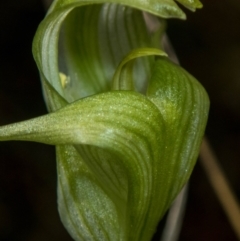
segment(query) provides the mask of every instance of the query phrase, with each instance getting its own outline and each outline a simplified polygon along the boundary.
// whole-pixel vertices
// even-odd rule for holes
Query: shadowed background
[[[174,20],[168,21],[168,33],[182,66],[195,76],[205,87],[210,95],[211,103],[211,108],[208,126],[206,132],[229,181],[240,200],[240,183],[239,179],[240,169],[240,29],[240,2],[236,0],[215,0],[209,1],[203,0],[204,8],[194,13],[187,11],[188,21]],[[61,225],[57,211],[56,192],[56,171],[54,147],[35,143],[19,142],[0,143],[0,241],[13,241],[17,240],[38,241],[68,241],[72,240]],[[38,71],[33,59],[31,51],[31,45],[34,34],[39,23],[45,15],[43,4],[40,0],[0,0],[0,125],[16,122],[38,116],[47,113],[42,96]],[[237,240],[199,162],[195,167],[190,183],[188,201],[183,226],[179,241],[233,241]]]

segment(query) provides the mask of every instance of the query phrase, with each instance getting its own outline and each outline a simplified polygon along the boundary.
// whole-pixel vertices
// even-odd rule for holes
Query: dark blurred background
[[[204,8],[194,13],[187,11],[188,21],[168,20],[168,33],[182,66],[195,76],[204,85],[208,92],[211,100],[211,107],[208,125],[206,132],[232,187],[240,200],[240,47],[240,2],[236,0],[203,0]],[[71,240],[60,222],[57,211],[56,192],[56,173],[54,147],[35,143],[13,142],[0,143],[0,241],[13,241],[17,240],[38,241],[67,241]],[[47,113],[42,96],[38,72],[31,53],[31,45],[34,34],[39,23],[43,18],[45,14],[43,3],[39,0],[0,0],[0,125],[2,125],[35,117]],[[191,178],[186,213],[179,241],[236,241],[237,239],[200,164],[198,162]]]

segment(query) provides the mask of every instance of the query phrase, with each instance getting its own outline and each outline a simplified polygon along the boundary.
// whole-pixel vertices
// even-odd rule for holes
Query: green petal
[[[167,56],[167,54],[163,51],[159,49],[149,48],[139,48],[132,51],[122,60],[117,69],[113,77],[112,83],[113,83],[112,89],[115,90],[134,90],[133,70],[134,62],[135,62],[137,58],[142,57],[153,56],[151,55],[160,56]],[[135,84],[136,85],[138,84],[139,78],[137,78],[137,80]]]
[[[109,1],[97,0],[55,0],[49,11],[50,13],[56,9],[64,8],[71,5],[78,4],[86,4],[84,5],[93,4],[110,3],[114,3],[124,5],[144,11],[151,13],[160,17],[168,18],[171,17],[184,18],[185,16],[181,9],[177,5],[174,0],[134,0],[130,1],[126,0],[113,0]]]
[[[94,94],[111,90],[111,80],[116,69],[121,60],[134,48],[141,47],[151,46],[151,37],[147,32],[142,13],[138,11],[119,5],[113,4],[104,4],[106,5],[88,6],[76,9],[66,18],[63,30],[64,36],[62,39],[63,43],[62,46],[65,56],[61,62],[69,76],[71,80],[70,84],[64,91],[66,98],[70,101]],[[142,77],[138,79],[138,90],[142,88],[144,82],[149,74],[149,61],[145,60],[137,64],[136,68],[142,70]]]
[[[127,240],[126,236],[127,232],[126,217],[127,212],[126,208],[127,182],[126,174],[121,171],[121,165],[116,166],[116,159],[104,160],[104,162],[98,164],[100,165],[99,169],[104,176],[102,177],[109,177],[106,188],[110,185],[110,189],[103,188],[102,183],[89,168],[83,159],[73,146],[57,146],[58,181],[58,207],[62,222],[68,231],[75,240]],[[115,187],[114,191],[119,191],[120,199],[116,200],[114,193],[108,193],[112,190],[111,186]],[[102,150],[95,147],[97,149],[91,153],[99,154]],[[115,176],[113,170],[116,171],[116,175],[121,175],[121,177]],[[106,171],[106,166],[111,169]]]
[[[189,178],[196,161],[198,155],[208,116],[209,106],[209,101],[207,93],[198,81],[191,75],[179,66],[173,63],[165,57],[159,57],[156,62],[152,75],[147,93],[148,98],[157,106],[165,121],[167,132],[165,142],[165,149],[164,153],[165,161],[161,165],[162,174],[160,178],[160,183],[166,183],[166,185],[161,187],[161,194],[162,198],[161,202],[166,204],[173,199]]]
[[[122,58],[133,48],[146,47],[156,47],[149,43],[153,42],[146,33],[146,28],[140,12],[124,7],[123,5],[151,13],[161,17],[177,17],[182,18],[186,17],[173,0],[157,0],[145,1],[112,0],[111,3],[117,3],[109,5],[108,1],[94,0],[90,1],[72,0],[58,0],[53,3],[46,17],[40,25],[34,39],[33,48],[33,53],[42,77],[63,97],[69,102],[91,94],[109,90],[110,86],[109,82],[117,66]],[[59,74],[61,70],[69,79],[73,89],[65,89],[66,85],[62,86]],[[60,35],[61,28],[66,19],[66,30],[69,34],[64,41]],[[185,5],[193,8],[197,7],[197,2],[183,1]],[[58,53],[58,50],[66,47],[66,43],[70,49],[67,53],[62,52]],[[81,49],[77,50],[75,48],[71,50],[71,43],[75,46],[81,44]],[[116,43],[113,43],[112,36],[115,36]],[[143,72],[147,77],[149,69]],[[82,59],[80,66],[75,66],[79,63],[79,59]],[[66,62],[62,65],[62,61],[68,57]],[[78,78],[84,78],[83,82]],[[84,10],[78,9],[79,7],[84,8]],[[102,5],[104,2],[108,4]],[[75,43],[76,40],[80,42]],[[142,63],[139,69],[141,69]]]

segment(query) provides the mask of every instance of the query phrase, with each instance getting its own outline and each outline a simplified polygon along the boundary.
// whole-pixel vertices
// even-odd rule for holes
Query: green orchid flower
[[[169,18],[174,17],[185,18],[184,14],[173,0],[115,0],[110,1],[90,0],[55,0],[38,29],[34,39],[33,52],[40,73],[45,100],[50,113],[44,116],[18,123],[0,127],[0,141],[13,140],[34,141],[56,145],[58,179],[58,207],[62,222],[74,240],[109,241],[150,241],[159,221],[189,178],[198,155],[207,120],[209,105],[208,97],[204,89],[198,81],[178,65],[172,62],[164,51],[160,39],[163,35],[163,22],[155,16]],[[179,0],[183,5],[192,10],[202,7],[198,0]],[[152,30],[146,23],[150,18],[154,18],[154,25]]]

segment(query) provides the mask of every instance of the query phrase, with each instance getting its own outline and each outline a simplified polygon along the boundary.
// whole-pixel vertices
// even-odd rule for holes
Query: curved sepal
[[[158,57],[155,63],[147,92],[147,96],[158,108],[166,124],[166,138],[164,142],[165,147],[164,152],[164,162],[162,162],[161,171],[161,176],[159,179],[161,183],[165,183],[168,185],[161,185],[161,197],[162,207],[175,197],[187,181],[192,171],[198,156],[208,117],[209,107],[209,99],[205,90],[199,82],[190,74],[178,65],[172,62],[167,57]]]
[[[58,208],[61,219],[65,227],[73,238],[76,240],[104,240],[108,241],[115,240],[128,240],[126,236],[128,231],[125,223],[127,212],[126,208],[127,184],[126,174],[122,171],[121,166],[119,167],[107,160],[102,163],[105,168],[110,168],[105,171],[100,167],[101,172],[112,181],[121,176],[116,183],[109,182],[108,186],[114,185],[115,189],[119,191],[120,199],[116,200],[114,193],[110,196],[108,190],[102,188],[102,183],[94,174],[73,146],[66,145],[56,146],[57,159],[58,181]],[[95,147],[97,149],[92,152],[92,156],[94,153],[98,156],[102,150]],[[113,169],[118,172],[113,173]],[[109,169],[111,170],[109,174]]]
[[[160,47],[153,45],[153,41],[147,32],[143,17],[139,10],[154,14],[159,17],[169,18],[174,17],[185,18],[185,15],[173,0],[146,0],[142,1],[136,0],[131,1],[127,0],[111,0],[113,1],[93,0],[84,1],[78,0],[56,0],[52,5],[46,17],[40,25],[34,39],[33,48],[33,54],[43,79],[47,80],[57,92],[69,102],[71,102],[86,96],[110,90],[110,81],[117,65],[118,65],[123,57],[131,50],[135,48],[146,47]],[[189,8],[195,9],[200,6],[198,1],[182,0],[180,1]],[[144,67],[141,76],[149,76],[149,65],[147,62],[140,64],[139,71]],[[68,85],[62,85],[59,75],[62,71],[70,80]]]
[[[134,82],[134,65],[137,59],[142,57],[155,56],[167,56],[167,54],[163,51],[159,49],[149,48],[139,48],[131,51],[121,62],[116,70],[112,80],[112,90],[136,90],[138,89],[134,87],[138,85],[139,78],[136,79],[138,80]]]

